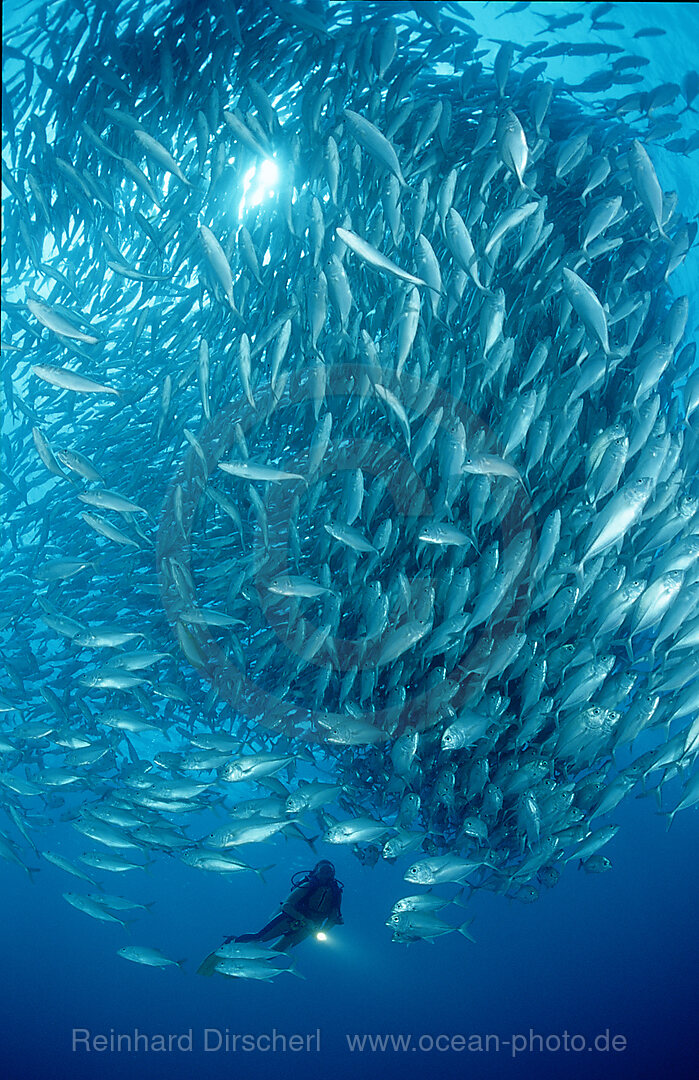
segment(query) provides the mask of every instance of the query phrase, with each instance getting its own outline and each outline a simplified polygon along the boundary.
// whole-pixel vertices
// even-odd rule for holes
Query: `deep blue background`
[[[286,891],[290,871],[307,862],[297,842],[271,844],[271,858],[279,859],[265,886],[252,875],[230,884],[161,859],[150,876],[140,873],[121,886],[124,895],[157,902],[152,914],[143,916],[130,932],[97,923],[64,904],[60,892],[74,887],[66,875],[48,865],[33,888],[18,869],[4,872],[3,924],[7,929],[4,980],[13,1021],[4,1036],[10,1078],[208,1077],[355,1076],[444,1076],[574,1078],[692,1076],[699,1049],[697,1026],[697,813],[678,814],[669,834],[650,797],[614,814],[623,827],[609,846],[614,872],[590,877],[570,866],[556,887],[528,906],[487,893],[470,900],[475,946],[457,935],[408,947],[393,945],[383,922],[394,900],[409,891],[397,866],[361,867],[350,854],[337,853],[338,875],[345,880],[345,923],[326,945],[308,941],[295,953],[306,980],[285,974],[268,984],[196,978],[193,968],[224,934],[259,925]],[[530,1027],[540,1034],[580,1033],[590,1039],[607,1029],[628,1039],[625,1053],[523,1053],[513,1061],[507,1048],[495,1054],[421,1052],[348,1054],[344,1034],[368,1032],[528,1035]],[[89,1028],[93,1033],[114,1031],[180,1032],[194,1028],[193,1054],[72,1054],[72,1027]],[[204,1027],[243,1032],[321,1032],[321,1054],[201,1053]],[[129,941],[158,946],[170,957],[191,957],[184,969],[155,970],[124,962],[114,951]],[[64,851],[72,855],[83,849],[66,831]]]
[[[699,851],[696,810],[679,814],[669,834],[652,797],[619,808],[613,819],[624,826],[606,850],[615,863],[613,873],[591,877],[569,866],[557,887],[528,906],[487,893],[471,899],[476,945],[454,934],[433,945],[393,946],[384,921],[395,899],[414,890],[402,881],[402,866],[365,869],[349,853],[327,849],[345,883],[345,924],[327,944],[307,943],[296,952],[305,981],[285,974],[268,984],[195,978],[197,962],[227,933],[255,927],[268,918],[287,891],[290,872],[310,863],[298,842],[273,842],[255,862],[277,862],[264,884],[252,876],[226,882],[161,858],[149,874],[102,876],[109,891],[156,903],[152,913],[138,920],[130,933],[95,922],[67,905],[60,896],[66,890],[82,891],[81,883],[45,863],[33,886],[19,868],[2,863],[3,1010],[0,1074],[12,1080],[94,1080],[98,1077],[336,1077],[449,1077],[624,1078],[695,1077],[698,1060]],[[489,1054],[421,1052],[348,1054],[345,1033],[496,1033],[504,1039],[531,1029],[540,1034],[580,1033],[589,1039],[606,1030],[625,1036],[629,1047],[622,1053],[522,1053],[513,1061],[508,1048]],[[652,58],[652,83],[678,79],[697,62],[699,19],[690,4],[618,5],[609,17],[627,24],[613,39]],[[75,1026],[97,1032],[194,1032],[194,1054],[72,1054],[71,1033]],[[321,1032],[320,1054],[203,1054],[200,1049],[205,1026],[244,1032]],[[494,21],[505,4],[469,4],[483,33],[525,41],[544,24],[531,12]],[[656,150],[652,153],[665,188],[677,188],[684,209],[697,215],[696,164]],[[157,946],[170,956],[189,958],[185,968],[160,971],[129,964],[115,954],[127,942]],[[41,843],[74,859],[85,847],[83,840],[67,825]],[[675,287],[696,293],[692,262],[673,277]],[[639,25],[665,25],[667,37],[632,40]],[[578,67],[565,60],[566,76],[593,71],[595,60]],[[534,4],[534,11],[577,9],[578,5]],[[565,38],[580,41],[580,28],[571,27]],[[689,325],[697,324],[695,298]]]

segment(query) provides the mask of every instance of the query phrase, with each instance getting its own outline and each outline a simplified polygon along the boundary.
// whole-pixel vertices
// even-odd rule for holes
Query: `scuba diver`
[[[225,942],[263,942],[281,938],[272,948],[277,951],[283,951],[296,945],[312,934],[325,928],[344,923],[341,913],[342,885],[335,877],[335,867],[329,860],[320,860],[311,871],[300,871],[292,877],[291,883],[294,888],[289,897],[281,904],[281,912],[256,933],[228,937]]]
[[[224,938],[223,944],[252,942],[259,943],[279,939],[271,948],[275,951],[284,951],[298,944],[309,936],[344,922],[341,912],[341,905],[343,884],[336,879],[334,865],[328,860],[321,860],[309,871],[301,871],[294,874],[291,880],[293,891],[281,905],[281,911],[257,932]],[[213,975],[219,958],[215,952],[207,957],[199,968],[198,974]]]

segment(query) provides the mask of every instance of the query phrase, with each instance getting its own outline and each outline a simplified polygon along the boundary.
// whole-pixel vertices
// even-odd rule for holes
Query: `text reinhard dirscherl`
[[[95,1033],[86,1028],[72,1028],[72,1048],[73,1052],[207,1052],[321,1052],[321,1031],[287,1034],[276,1029],[256,1034],[205,1027],[195,1035],[194,1028],[175,1034],[141,1032],[138,1028],[128,1032]],[[598,1053],[623,1052],[627,1047],[627,1037],[606,1030],[591,1038],[565,1031],[561,1034],[540,1035],[531,1028],[528,1034],[514,1034],[506,1038],[493,1034],[484,1035],[442,1034],[435,1035],[371,1034],[345,1034],[346,1048],[351,1053],[398,1053],[407,1051],[436,1052],[508,1053],[512,1058],[522,1053],[594,1051]]]
[[[231,1051],[320,1052],[320,1028],[311,1033],[283,1033],[274,1028],[270,1031],[257,1034],[233,1032],[228,1029],[211,1028],[205,1027],[196,1036],[193,1028],[177,1034],[150,1033],[142,1032],[137,1028],[130,1032],[116,1032],[112,1029],[107,1033],[94,1033],[86,1028],[73,1028],[72,1033],[72,1051],[77,1052],[101,1052],[108,1051],[120,1053],[139,1052],[190,1052],[194,1050],[206,1052]]]

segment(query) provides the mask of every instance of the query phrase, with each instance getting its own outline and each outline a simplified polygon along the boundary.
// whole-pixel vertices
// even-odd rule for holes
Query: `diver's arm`
[[[315,925],[297,906],[308,894],[308,888],[301,886],[293,891],[281,907],[282,912],[305,927],[310,928]]]
[[[336,924],[343,924],[344,922],[341,911],[342,891],[338,886],[335,897],[336,901],[334,915]]]
[[[336,902],[333,910],[326,919],[325,923],[326,929],[336,925],[342,925],[344,922],[341,912],[339,897]]]
[[[315,925],[312,921],[289,902],[285,902],[282,906],[282,912],[305,927],[311,927]]]

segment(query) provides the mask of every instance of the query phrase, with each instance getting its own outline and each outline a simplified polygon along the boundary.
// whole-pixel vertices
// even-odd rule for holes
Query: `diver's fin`
[[[216,966],[220,958],[218,956],[216,952],[213,952],[206,957],[197,970],[197,974],[208,977],[213,976],[216,972]]]

